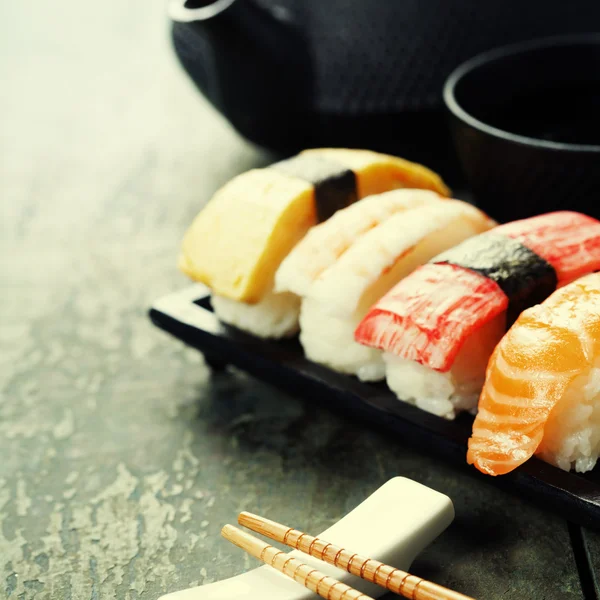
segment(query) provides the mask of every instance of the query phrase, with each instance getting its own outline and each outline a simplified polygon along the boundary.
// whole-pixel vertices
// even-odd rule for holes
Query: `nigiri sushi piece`
[[[313,227],[285,258],[276,273],[275,280],[275,292],[291,292],[299,296],[306,296],[313,283],[347,251],[358,238],[382,223],[392,215],[435,202],[439,202],[442,197],[438,194],[429,190],[413,189],[400,189],[369,196],[344,209],[338,211],[328,220]]]
[[[476,418],[468,447],[467,461],[484,473],[495,476],[508,473],[535,455],[564,470],[589,471],[594,468],[600,453],[600,274],[591,274],[560,288],[541,304],[524,311],[497,346],[490,360]]]
[[[384,351],[387,383],[399,398],[437,415],[452,419],[462,410],[474,410],[485,378],[485,368],[493,350],[507,329],[523,310],[546,299],[554,290],[584,273],[600,270],[600,221],[579,213],[562,211],[506,224],[466,241],[434,258],[400,283],[374,305],[356,329],[355,338],[358,342]]]
[[[394,285],[418,266],[443,250],[492,227],[495,223],[479,210],[468,204],[457,200],[446,200],[427,203],[393,215],[378,225],[369,229],[352,244],[328,268],[322,269],[329,261],[327,255],[323,261],[314,260],[310,264],[319,274],[308,289],[294,289],[299,292],[304,292],[300,316],[300,339],[306,355],[310,360],[326,365],[339,372],[356,375],[362,380],[373,381],[385,378],[385,370],[380,351],[360,345],[354,339],[354,330],[371,305]],[[291,265],[295,263],[296,254],[308,254],[302,241],[289,257]],[[320,234],[313,241],[305,239],[311,246],[318,243]]]
[[[274,290],[269,290],[258,303],[243,303],[223,296],[212,294],[212,305],[220,320],[261,337],[280,338],[296,334],[299,328],[300,298],[323,270],[332,263],[363,233],[392,215],[426,203],[439,202],[443,197],[429,190],[409,189],[399,189],[366,197],[345,208],[338,211],[329,219],[313,227],[284,260],[276,273]]]
[[[440,195],[448,195],[448,189],[437,175],[424,167],[398,158],[366,151],[338,149],[314,149],[263,169],[254,169],[235,178],[218,191],[196,218],[184,236],[179,262],[180,269],[193,279],[204,283],[212,289],[214,310],[222,320],[263,337],[280,337],[293,334],[298,330],[299,299],[293,294],[280,296],[273,291],[275,273],[285,257],[312,226],[366,195],[403,187],[430,189]]]

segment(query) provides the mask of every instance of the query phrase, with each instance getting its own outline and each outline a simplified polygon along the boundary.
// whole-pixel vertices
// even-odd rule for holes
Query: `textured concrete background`
[[[0,597],[24,599],[155,599],[162,593],[218,580],[256,566],[252,560],[219,538],[219,529],[242,509],[252,510],[314,532],[327,527],[391,476],[404,474],[452,496],[458,519],[416,562],[413,571],[484,599],[583,599],[565,522],[458,470],[419,454],[395,440],[351,424],[236,372],[211,376],[200,356],[152,327],[145,313],[152,300],[187,283],[174,267],[178,243],[185,227],[214,190],[233,175],[270,159],[241,140],[199,96],[176,66],[169,46],[163,0],[106,0],[94,3],[38,0],[0,3],[0,225],[2,301],[0,305]],[[589,534],[588,542],[596,565],[600,565],[600,539]]]

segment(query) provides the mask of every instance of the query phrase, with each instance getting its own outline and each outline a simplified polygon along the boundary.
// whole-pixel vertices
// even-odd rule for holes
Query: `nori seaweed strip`
[[[447,263],[475,271],[496,282],[509,299],[509,305],[507,315],[507,326],[511,325],[522,311],[545,300],[557,288],[557,275],[551,264],[521,243],[511,238],[493,232],[489,232],[469,239],[432,259],[431,263]]]
[[[305,180],[314,186],[317,217],[319,222],[326,220],[338,210],[348,206],[357,200],[357,185],[355,172],[333,161],[312,156],[298,155],[292,158],[273,164],[268,168],[273,168],[285,174]]]

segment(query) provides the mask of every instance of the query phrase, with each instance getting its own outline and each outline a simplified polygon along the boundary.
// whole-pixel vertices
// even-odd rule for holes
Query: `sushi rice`
[[[580,375],[570,384],[561,400],[551,413],[544,430],[544,436],[539,455],[544,460],[564,470],[573,469],[578,472],[588,472],[594,468],[600,454],[600,357],[590,369]]]
[[[278,339],[293,336],[298,332],[299,326],[300,297],[291,293],[276,293],[271,291],[266,294],[260,302],[254,304],[250,304],[213,294],[211,298],[211,302],[216,315],[221,321],[261,338],[273,338]]]
[[[476,331],[466,341],[459,352],[450,370],[445,372],[433,370],[415,361],[405,359],[388,352],[383,353],[387,383],[391,390],[404,401],[415,405],[421,409],[447,419],[454,419],[459,412],[468,411],[474,413],[484,380],[484,374],[488,359],[505,332],[505,315],[501,314]]]

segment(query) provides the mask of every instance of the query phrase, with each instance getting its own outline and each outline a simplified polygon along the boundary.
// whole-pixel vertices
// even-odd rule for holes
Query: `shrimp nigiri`
[[[307,358],[342,373],[355,375],[365,381],[375,381],[385,378],[385,365],[380,351],[361,345],[354,340],[354,330],[372,304],[400,280],[430,258],[462,241],[489,229],[496,224],[486,215],[471,205],[458,200],[431,200],[432,193],[421,190],[401,190],[380,195],[390,200],[403,194],[406,201],[410,200],[411,204],[373,225],[366,219],[356,221],[361,205],[373,204],[377,196],[365,199],[337,213],[330,220],[311,231],[290,254],[278,272],[277,277],[296,283],[296,287],[286,288],[302,297],[300,316],[300,340]],[[343,230],[345,234],[336,236],[344,246],[324,243],[337,222],[351,222],[356,222]],[[363,229],[360,235],[348,236],[359,227]],[[337,249],[338,256],[333,256],[332,249]]]

